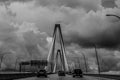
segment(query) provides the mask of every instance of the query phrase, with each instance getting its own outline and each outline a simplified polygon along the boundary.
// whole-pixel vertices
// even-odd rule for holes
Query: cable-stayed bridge
[[[118,79],[116,80],[120,79],[120,75],[116,75],[104,74],[99,74],[101,73],[97,74],[89,73],[84,72],[84,77],[82,78],[71,78],[73,77],[69,74],[68,74],[64,77],[60,77],[56,75],[56,72],[60,70],[65,71],[67,74],[70,70],[68,65],[67,58],[65,48],[64,42],[62,34],[62,32],[60,24],[55,24],[55,27],[53,33],[52,41],[48,56],[46,61],[48,62],[46,64],[45,62],[45,67],[44,67],[47,71],[49,76],[48,76],[47,80],[66,80],[66,79],[71,80],[100,80],[100,77],[103,80],[103,78],[105,78],[104,80],[109,80],[114,79],[114,80]],[[42,78],[38,78],[36,77],[37,73],[38,72],[31,72],[21,71],[21,67],[24,65],[33,65],[42,64],[42,65],[44,64],[39,61],[35,61],[37,60],[33,61],[20,63],[20,71],[22,72],[0,72],[0,80],[13,80],[17,79],[24,80],[45,80],[47,79]],[[59,48],[56,49],[56,41],[59,42],[60,45]],[[40,68],[39,66],[38,68]]]
[[[61,29],[60,24],[56,24],[54,29],[53,36],[52,44],[50,50],[49,54],[48,55],[48,59],[47,57],[48,62],[52,63],[51,64],[47,66],[48,72],[50,69],[50,72],[54,72],[52,73],[56,72],[56,65],[57,61],[56,63],[58,56],[60,56],[61,66],[62,64],[61,68],[62,66],[62,70],[67,71],[68,71],[68,66],[66,56],[64,44],[62,33]],[[60,49],[57,50],[57,53],[55,53],[55,44],[57,36],[57,32],[58,32],[60,44]]]

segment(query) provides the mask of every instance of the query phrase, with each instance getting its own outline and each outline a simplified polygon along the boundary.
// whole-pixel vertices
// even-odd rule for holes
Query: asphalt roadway
[[[15,79],[18,80],[113,80],[115,79],[111,79],[99,78],[87,76],[85,76],[82,78],[78,77],[74,78],[70,75],[63,76],[59,76],[56,74],[51,74],[53,75],[49,75],[48,78],[40,77],[41,78],[33,77],[21,79]]]

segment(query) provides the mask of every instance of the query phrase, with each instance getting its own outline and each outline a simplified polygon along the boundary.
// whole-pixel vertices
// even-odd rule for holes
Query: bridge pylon
[[[48,60],[49,63],[47,67],[46,67],[48,71],[53,73],[56,72],[57,60],[58,56],[60,56],[61,66],[62,64],[62,70],[66,72],[67,70],[68,72],[68,65],[66,55],[64,44],[63,35],[62,37],[62,32],[60,24],[55,24],[55,26],[53,34],[52,42],[48,56],[47,60]],[[60,43],[59,41],[60,45],[60,49],[57,50],[57,53],[55,53],[55,48],[56,50],[55,45],[56,43],[57,31],[59,35],[59,39]]]

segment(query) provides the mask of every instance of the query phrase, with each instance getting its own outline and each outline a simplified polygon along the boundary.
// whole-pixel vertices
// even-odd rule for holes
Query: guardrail
[[[4,72],[0,73],[0,80],[10,80],[23,78],[36,76],[36,73],[28,72]]]
[[[36,71],[35,73],[29,72],[10,72],[6,73],[8,72],[2,72],[4,73],[0,73],[0,80],[10,80],[23,78],[32,77],[36,76],[37,75]],[[93,74],[89,73],[85,73],[82,75],[88,76],[99,77],[104,78],[113,79],[120,80],[120,75],[116,74],[118,75],[114,74]],[[48,73],[48,75],[54,74],[56,73]],[[69,74],[67,75],[71,75],[73,74]]]
[[[31,77],[35,77],[37,74],[37,72],[0,72],[0,80],[10,80],[24,78]],[[49,75],[54,74],[56,73],[47,73]]]
[[[120,75],[116,74],[118,75],[114,74],[89,74],[85,73],[84,75],[89,76],[98,77],[111,79],[115,79],[120,80]]]

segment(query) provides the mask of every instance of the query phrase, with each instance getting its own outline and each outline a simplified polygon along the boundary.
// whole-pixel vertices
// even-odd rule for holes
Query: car
[[[83,73],[81,69],[74,69],[73,72],[73,77],[77,77],[75,76],[80,77],[82,78],[83,77]]]
[[[64,71],[58,71],[58,76],[65,76],[66,75]]]
[[[37,73],[37,77],[46,77],[47,79],[47,71],[45,70],[39,70]]]

